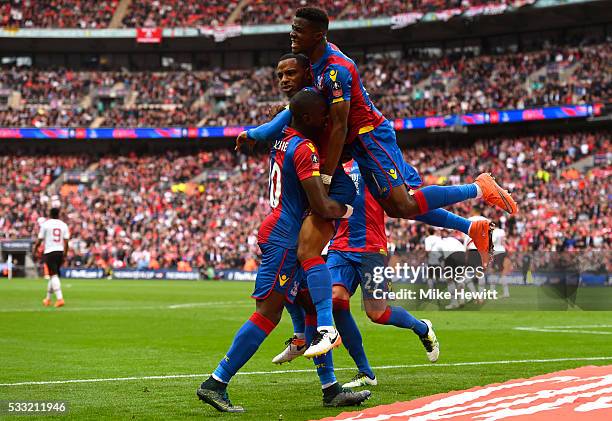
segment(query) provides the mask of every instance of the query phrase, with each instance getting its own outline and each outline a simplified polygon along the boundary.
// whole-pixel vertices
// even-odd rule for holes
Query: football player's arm
[[[64,231],[64,255],[67,255],[68,251],[70,235],[67,226],[66,229]]]
[[[32,251],[32,255],[35,259],[37,255],[37,252],[44,238],[44,229],[41,227],[39,231],[39,233],[33,247]]]
[[[256,142],[269,142],[282,137],[282,132],[285,126],[287,126],[291,121],[291,113],[288,109],[284,109],[279,113],[269,122],[243,132],[242,131],[236,140],[236,151],[244,144],[251,146]]]
[[[352,207],[349,205],[344,205],[332,199],[328,196],[324,185],[320,176],[313,176],[301,181],[303,187],[306,193],[312,211],[324,218],[329,219],[348,218],[352,213]]]
[[[331,126],[327,149],[326,160],[321,170],[325,181],[331,181],[329,176],[333,175],[340,160],[348,131],[348,122],[350,107],[352,82],[352,76],[350,72],[346,67],[331,65],[324,75],[323,83],[325,84],[327,94],[330,107],[330,122]]]
[[[327,219],[348,218],[352,213],[352,207],[345,205],[339,203],[328,196],[320,175],[320,168],[318,152],[316,148],[312,142],[306,141],[298,146],[295,151],[293,159],[295,167],[298,177],[307,196],[312,211]]]

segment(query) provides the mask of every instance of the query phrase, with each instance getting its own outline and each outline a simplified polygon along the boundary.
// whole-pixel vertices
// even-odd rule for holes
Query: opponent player
[[[397,144],[393,127],[371,102],[367,93],[361,82],[355,63],[326,39],[329,22],[326,12],[313,6],[297,9],[290,34],[292,52],[306,54],[311,60],[315,87],[322,91],[330,105],[331,128],[328,142],[326,159],[322,166],[322,179],[330,184],[345,142],[352,146],[352,155],[358,163],[367,186],[389,216],[410,219],[420,216],[426,216],[426,222],[432,225],[455,229],[470,235],[483,258],[484,264],[488,264],[490,248],[490,221],[470,222],[447,212],[431,212],[438,209],[472,198],[482,197],[489,204],[497,206],[511,214],[518,210],[513,198],[495,182],[491,175],[486,173],[479,175],[473,184],[450,186],[428,186],[411,193],[410,189],[420,187],[422,181],[417,171],[405,162]]]
[[[227,384],[236,373],[254,354],[260,345],[280,321],[285,300],[292,301],[297,293],[300,269],[297,260],[296,248],[298,235],[306,209],[310,206],[312,210],[326,218],[350,217],[353,208],[349,205],[343,205],[328,197],[320,178],[318,150],[310,139],[318,139],[326,125],[328,116],[326,103],[318,93],[303,90],[291,98],[292,123],[285,130],[285,137],[275,142],[271,152],[270,168],[270,203],[272,211],[263,222],[258,234],[258,241],[262,254],[262,262],[257,275],[253,296],[256,300],[256,311],[237,333],[230,348],[213,373],[197,390],[198,397],[218,410],[226,412],[244,412],[242,407],[232,405],[227,394]],[[370,393],[356,393],[334,387],[331,393],[324,393],[324,403],[333,402],[335,406],[354,405],[368,398]]]
[[[329,250],[327,264],[332,274],[334,319],[338,330],[343,338],[343,342],[360,371],[351,381],[342,387],[355,387],[377,384],[377,379],[367,359],[362,341],[362,337],[350,311],[350,299],[356,290],[357,286],[361,286],[366,314],[375,323],[409,329],[416,333],[424,346],[429,360],[434,363],[439,358],[439,345],[430,320],[418,320],[403,308],[389,305],[385,299],[376,296],[376,292],[386,292],[386,282],[376,282],[376,268],[384,268],[387,252],[387,239],[385,231],[385,216],[382,207],[372,196],[360,175],[357,163],[351,160],[345,164],[344,168],[350,175],[357,189],[357,196],[353,203],[354,211],[350,218],[337,221],[338,229]],[[302,354],[299,349],[300,321],[296,322],[297,315],[291,314],[294,325],[294,337],[289,341],[285,350],[274,358],[273,362],[279,364],[290,361]]]
[[[61,307],[65,305],[63,297],[59,275],[61,265],[68,250],[69,230],[66,224],[59,219],[60,209],[56,207],[51,209],[49,215],[51,217],[41,224],[39,233],[33,249],[35,254],[43,241],[44,247],[42,259],[44,265],[48,271],[50,277],[47,287],[47,294],[42,304],[47,307],[51,305],[52,294],[55,293],[56,299],[54,307]]]

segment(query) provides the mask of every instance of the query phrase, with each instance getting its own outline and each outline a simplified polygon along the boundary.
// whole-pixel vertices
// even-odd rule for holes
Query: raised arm
[[[236,140],[236,145],[235,150],[239,150],[244,145],[252,147],[255,142],[270,142],[281,137],[283,128],[291,122],[291,113],[288,108],[287,108],[276,115],[272,120],[257,127],[240,133]]]

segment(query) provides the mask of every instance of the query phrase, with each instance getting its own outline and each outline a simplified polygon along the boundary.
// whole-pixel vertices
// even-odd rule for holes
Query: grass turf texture
[[[210,373],[227,350],[235,332],[254,310],[250,283],[161,281],[95,281],[63,280],[63,287],[67,306],[60,309],[41,307],[46,284],[43,280],[0,279],[0,383],[122,377]],[[460,312],[418,311],[415,316],[432,320],[441,344],[440,363],[611,356],[609,360],[458,366],[434,366],[375,370],[379,379],[367,406],[403,401],[423,396],[592,364],[597,365],[612,364],[609,334],[545,333],[514,330],[517,326],[589,325],[610,323],[611,312],[560,311],[556,312]],[[195,390],[204,377],[40,385],[0,386],[0,401],[67,401],[69,408],[68,419],[147,419],[202,418],[255,420],[304,420],[339,414],[343,409],[322,408],[320,387],[315,372],[238,375],[228,388],[232,402],[246,406],[246,414],[221,414],[196,399]],[[423,348],[412,332],[369,322],[355,301],[352,309],[362,332],[367,353],[372,366],[428,364]],[[242,372],[305,369],[312,369],[312,362],[303,358],[279,368],[271,364],[270,359],[283,348],[283,341],[291,334],[290,317],[286,316]],[[335,366],[349,369],[336,372],[340,381],[346,381],[354,374],[352,361],[344,348],[334,354]]]

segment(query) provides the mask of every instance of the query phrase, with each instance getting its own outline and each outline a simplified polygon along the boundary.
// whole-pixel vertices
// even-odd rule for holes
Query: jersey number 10
[[[278,206],[281,193],[281,171],[280,167],[276,161],[274,161],[271,166],[270,175],[270,205],[273,209]]]

